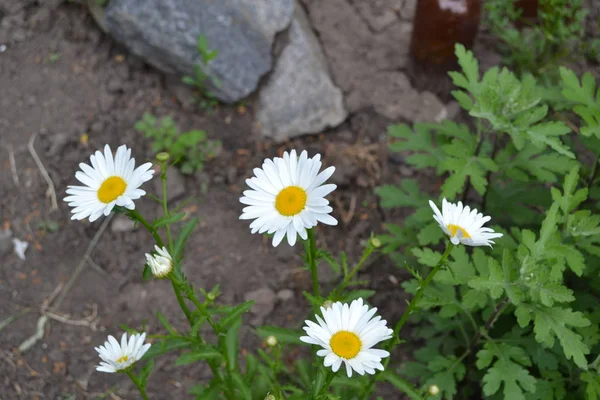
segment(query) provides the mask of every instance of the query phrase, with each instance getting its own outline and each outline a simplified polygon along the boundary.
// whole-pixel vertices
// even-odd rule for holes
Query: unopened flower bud
[[[155,245],[155,250],[157,254],[147,254],[145,255],[147,263],[151,270],[153,275],[157,278],[164,278],[172,271],[173,267],[173,261],[166,247],[159,248],[159,247]]]
[[[332,307],[333,303],[331,300],[327,300],[323,303],[322,307],[326,309],[328,309]]]
[[[381,247],[382,245],[382,243],[380,239],[376,237],[372,237],[370,241],[372,247],[377,248]]]
[[[165,152],[161,152],[156,155],[156,159],[160,162],[164,162],[168,161],[170,157],[169,153]]]
[[[440,392],[440,390],[438,386],[434,384],[432,385],[430,385],[428,389],[428,393],[433,396],[435,396],[439,394]]]
[[[275,396],[271,394],[268,394],[265,398],[264,400],[277,400]]]
[[[267,346],[271,347],[275,347],[278,343],[278,341],[276,337],[272,335],[271,335],[267,337],[265,342]]]
[[[207,300],[211,301],[211,302],[215,300],[217,296],[216,295],[216,294],[212,292],[208,292],[206,296]]]

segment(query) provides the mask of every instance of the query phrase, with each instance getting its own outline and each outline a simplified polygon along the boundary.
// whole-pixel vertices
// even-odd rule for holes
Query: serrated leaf
[[[486,372],[483,378],[483,390],[486,396],[490,396],[495,394],[502,388],[505,399],[516,400],[525,400],[525,392],[535,392],[536,388],[536,380],[524,367],[529,367],[531,364],[529,357],[522,348],[502,343],[495,343],[487,342],[482,349],[477,354],[477,368],[482,369],[487,368]]]
[[[420,207],[425,201],[426,203],[428,197],[420,191],[418,183],[416,180],[406,179],[401,182],[399,186],[389,185],[384,185],[376,188],[375,193],[381,198],[380,203],[383,208],[404,207]]]
[[[518,322],[521,327],[527,326],[533,318],[534,324],[535,339],[546,346],[552,347],[557,339],[562,347],[565,355],[567,359],[571,359],[582,369],[587,370],[587,363],[585,355],[589,354],[589,349],[582,340],[582,336],[573,331],[570,327],[585,327],[590,325],[590,321],[580,312],[575,312],[568,308],[561,308],[557,307],[551,308],[540,306],[524,304],[518,306],[515,312]]]
[[[426,266],[433,267],[438,263],[441,257],[440,253],[432,250],[429,248],[414,248],[410,250],[415,257],[416,257],[419,263]]]

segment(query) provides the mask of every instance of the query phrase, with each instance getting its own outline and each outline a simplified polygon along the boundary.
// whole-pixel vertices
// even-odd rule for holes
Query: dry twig
[[[54,184],[52,180],[37,153],[35,150],[34,145],[35,138],[37,137],[37,132],[31,136],[28,144],[28,148],[36,164],[48,186],[48,192],[51,199],[51,211],[57,210],[58,206],[55,188]]]
[[[20,182],[17,171],[15,157],[12,145],[9,144],[4,146],[7,150],[9,157],[9,161],[12,174],[13,182],[17,185],[21,184],[20,183]]]
[[[96,246],[100,238],[108,226],[114,214],[111,214],[105,218],[102,224],[92,239],[82,258],[76,267],[68,282],[62,288],[62,283],[54,290],[50,297],[43,302],[40,308],[41,315],[37,323],[36,332],[22,343],[18,348],[19,352],[24,352],[31,348],[36,343],[43,338],[44,334],[45,326],[48,321],[49,317],[47,310],[50,306],[56,297],[56,301],[52,308],[57,311],[66,295],[70,290],[88,261],[93,250]],[[52,318],[62,322],[59,318]]]

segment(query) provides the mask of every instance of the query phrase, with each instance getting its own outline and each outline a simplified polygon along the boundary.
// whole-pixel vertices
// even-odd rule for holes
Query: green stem
[[[406,323],[411,314],[416,310],[418,303],[422,297],[426,288],[431,282],[437,273],[445,264],[447,259],[454,247],[453,243],[448,243],[447,247],[436,265],[433,269],[421,283],[418,290],[405,310],[399,321],[395,324],[394,332],[391,340],[386,343],[385,350],[390,351],[399,343],[399,334],[402,328]],[[366,400],[370,394],[375,383],[375,374],[370,379],[369,383],[363,393],[361,400]],[[386,357],[383,363],[384,370],[386,369],[390,361],[390,357]]]
[[[440,259],[434,268],[427,276],[420,286],[417,292],[405,310],[401,318],[397,323],[394,330],[394,334],[393,338],[395,342],[398,338],[398,336],[400,331],[407,321],[410,315],[414,312],[416,308],[418,303],[422,297],[426,288],[430,283],[433,279],[437,272],[444,266],[449,255],[454,247],[453,243],[449,243],[445,251],[442,255]]]
[[[180,307],[184,313],[191,327],[193,324],[193,320],[192,315],[187,305],[186,305],[179,286],[179,283],[173,275],[169,274],[173,289]]]
[[[131,219],[140,223],[153,237],[156,243],[160,247],[164,247],[163,242],[161,238],[158,234],[156,230],[152,226],[138,211],[134,209],[135,210],[127,210],[127,213]]]
[[[164,215],[166,218],[169,214],[168,207],[167,179],[166,173],[168,166],[167,168],[166,162],[161,162],[161,176],[160,176],[162,183],[162,196],[163,194],[162,202]],[[173,249],[172,244],[172,237],[171,233],[170,224],[166,224],[167,239],[168,243],[169,251],[171,254]]]
[[[205,305],[200,302],[193,294],[193,289],[188,287],[186,291],[187,298],[196,306],[201,313],[207,320],[207,321],[211,326],[216,334],[219,334],[220,330],[210,314],[207,310]]]
[[[340,294],[346,287],[352,279],[358,272],[362,267],[371,254],[374,252],[375,248],[369,243],[369,245],[365,249],[359,261],[343,280],[332,292],[329,297],[334,298]]]
[[[313,229],[307,229],[308,239],[308,248],[306,251],[309,265],[311,272],[313,291],[314,296],[318,298],[320,296],[320,292],[318,278],[318,273],[316,261],[316,255],[317,251],[315,235]]]
[[[126,373],[139,390],[140,394],[144,400],[149,400],[149,399],[143,386],[138,380],[131,370],[125,370]]]

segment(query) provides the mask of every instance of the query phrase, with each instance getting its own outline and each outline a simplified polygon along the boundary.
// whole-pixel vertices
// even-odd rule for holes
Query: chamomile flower
[[[478,213],[477,209],[472,209],[468,206],[464,206],[460,201],[456,204],[450,203],[444,198],[442,202],[442,213],[438,208],[430,199],[429,203],[434,212],[434,218],[445,233],[450,237],[450,241],[456,246],[460,243],[470,246],[482,246],[486,245],[491,247],[494,242],[492,239],[502,237],[503,233],[496,233],[493,229],[482,226],[487,222],[490,221],[491,217]]]
[[[147,263],[151,270],[153,275],[157,278],[164,278],[172,271],[173,267],[173,260],[166,247],[161,248],[155,245],[155,250],[157,254],[145,254],[146,259]]]
[[[328,214],[333,211],[325,197],[335,189],[337,185],[324,183],[335,171],[335,167],[330,167],[319,173],[322,164],[319,153],[312,158],[308,158],[308,153],[304,151],[297,157],[296,151],[292,149],[290,153],[284,151],[283,158],[266,159],[261,168],[254,168],[255,176],[245,181],[252,190],[243,191],[244,196],[240,198],[240,202],[246,205],[239,219],[251,219],[255,220],[250,224],[251,233],[274,233],[272,244],[277,247],[285,235],[290,246],[294,245],[298,235],[303,239],[307,239],[307,229],[313,228],[319,222],[329,225],[337,225],[337,220]]]
[[[75,177],[86,186],[69,186],[65,193],[70,194],[63,199],[73,208],[72,219],[80,220],[89,217],[89,221],[94,221],[102,215],[108,216],[115,206],[120,206],[131,210],[135,208],[134,201],[147,193],[139,188],[143,183],[151,179],[154,172],[151,163],[146,163],[134,169],[135,165],[135,159],[131,157],[131,150],[124,145],[119,147],[114,158],[110,148],[107,144],[104,149],[104,154],[97,150],[90,158],[91,166],[84,163],[79,164],[81,171],[77,171]]]
[[[363,304],[363,300],[360,298],[353,301],[350,305],[339,302],[333,303],[330,308],[321,307],[322,317],[315,315],[318,324],[308,320],[304,321],[308,325],[303,328],[308,336],[303,336],[299,339],[304,342],[321,346],[323,349],[317,351],[318,356],[324,357],[324,365],[337,373],[343,361],[345,365],[347,376],[351,377],[354,369],[359,375],[374,374],[376,369],[383,371],[382,359],[390,355],[388,351],[371,348],[376,344],[392,337],[393,331],[387,327],[387,322],[379,316],[373,317],[378,308],[370,308]]]
[[[144,344],[146,334],[132,334],[128,341],[127,333],[123,333],[120,344],[113,336],[109,335],[107,341],[101,346],[95,348],[102,360],[96,368],[97,371],[112,373],[118,372],[126,369],[139,360],[140,360],[150,347],[151,343]]]

